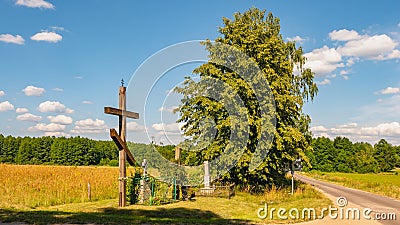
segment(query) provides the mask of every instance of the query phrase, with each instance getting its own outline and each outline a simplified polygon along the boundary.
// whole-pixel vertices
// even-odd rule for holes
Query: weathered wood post
[[[125,178],[127,177],[126,174],[126,154],[124,150],[120,150],[119,153],[119,206],[121,207],[125,207],[126,205],[126,182]],[[119,132],[122,142],[126,143],[126,118],[124,115],[120,115],[122,116],[119,116]],[[119,109],[123,111],[126,111],[126,89],[127,88],[122,85],[119,89]]]
[[[135,165],[135,160],[133,156],[129,150],[126,144],[126,117],[130,118],[137,119],[139,118],[139,114],[134,112],[126,111],[126,88],[124,85],[123,79],[119,88],[119,107],[118,109],[110,107],[105,107],[104,110],[105,113],[119,116],[119,135],[115,129],[110,129],[110,135],[113,140],[120,150],[119,153],[119,207],[126,207],[126,163],[127,159],[131,165]]]

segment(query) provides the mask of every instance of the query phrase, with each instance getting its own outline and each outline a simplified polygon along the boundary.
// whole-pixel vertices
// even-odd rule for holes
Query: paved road
[[[395,200],[390,198],[378,195],[333,184],[317,180],[297,174],[295,174],[295,178],[304,182],[312,185],[323,192],[325,194],[335,203],[340,212],[341,208],[345,212],[350,208],[359,208],[361,220],[352,220],[352,213],[349,214],[351,219],[349,220],[343,219],[340,224],[373,224],[396,225],[400,225],[400,201]],[[369,214],[372,220],[368,220],[368,215],[364,219],[363,210],[368,210],[369,208],[373,211]],[[346,202],[342,197],[346,198],[348,204],[342,207],[338,202],[338,198],[341,198],[340,203]],[[383,219],[378,220],[374,217],[393,217],[390,219],[383,220]],[[346,217],[346,213],[344,213],[344,218]]]

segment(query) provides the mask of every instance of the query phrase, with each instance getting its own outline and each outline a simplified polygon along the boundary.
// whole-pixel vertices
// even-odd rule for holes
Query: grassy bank
[[[342,185],[348,187],[366,191],[386,196],[400,200],[400,172],[398,168],[395,172],[391,173],[367,174],[338,173],[314,172],[305,174],[316,179],[327,181]]]

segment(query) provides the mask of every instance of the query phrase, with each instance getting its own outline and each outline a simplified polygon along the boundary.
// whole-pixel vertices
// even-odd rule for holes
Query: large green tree
[[[305,150],[310,150],[311,136],[309,132],[310,117],[302,112],[305,102],[313,99],[318,90],[314,80],[314,75],[312,71],[303,67],[306,60],[301,47],[297,47],[295,42],[285,41],[280,32],[280,20],[272,14],[255,8],[251,9],[243,13],[235,13],[233,19],[223,18],[223,27],[218,28],[221,35],[214,42],[232,46],[243,52],[261,68],[263,78],[268,81],[270,90],[256,90],[266,95],[272,92],[275,106],[276,127],[269,131],[275,134],[271,146],[265,145],[264,148],[270,147],[268,154],[261,165],[255,170],[251,171],[249,167],[252,156],[260,142],[263,118],[260,114],[260,102],[250,84],[234,71],[211,61],[206,63],[195,69],[194,73],[199,75],[201,80],[206,80],[210,78],[221,81],[230,86],[243,102],[247,113],[249,125],[249,137],[245,147],[244,154],[240,156],[235,167],[222,177],[221,182],[233,182],[247,189],[259,190],[272,185],[280,185],[284,180],[284,163],[298,157],[306,159]],[[228,144],[231,133],[231,123],[233,119],[220,101],[209,97],[194,97],[198,87],[193,80],[187,78],[183,87],[177,89],[183,96],[180,108],[181,117],[179,121],[184,123],[183,130],[186,135],[191,137],[195,140],[202,137],[201,133],[204,129],[204,124],[215,127],[215,137],[212,143],[200,151],[190,153],[186,163],[192,165],[199,164],[204,160],[212,160],[224,151]],[[225,52],[215,52],[212,41],[206,41],[205,44],[211,55],[221,55]],[[205,118],[213,117],[213,122],[205,124]],[[224,93],[228,98],[230,94]]]
[[[376,145],[375,143],[374,150],[375,150],[374,155],[375,158],[378,163],[379,167],[382,172],[386,172],[391,170],[394,169],[397,161],[396,150],[396,148],[394,147],[384,139],[381,139]]]

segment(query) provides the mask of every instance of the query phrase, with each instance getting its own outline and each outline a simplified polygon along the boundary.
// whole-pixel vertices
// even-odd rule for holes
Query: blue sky
[[[103,106],[118,106],[118,88],[122,77],[128,82],[137,69],[151,56],[162,49],[177,43],[193,40],[216,39],[222,17],[232,18],[234,12],[243,12],[253,6],[270,11],[281,20],[281,33],[286,40],[296,40],[298,46],[302,46],[308,59],[307,66],[313,69],[316,73],[320,91],[314,102],[306,105],[304,110],[312,116],[312,130],[315,136],[346,136],[355,141],[366,141],[374,143],[382,137],[394,144],[400,144],[400,58],[400,3],[396,1],[310,1],[134,1],[127,0],[111,1],[0,0],[0,131],[3,135],[26,136],[58,135],[73,136],[78,135],[98,139],[108,139],[108,128],[117,126],[117,118],[103,114]],[[147,142],[153,137],[159,143],[177,142],[179,138],[178,125],[174,123],[177,116],[170,113],[180,98],[169,91],[183,80],[198,63],[190,63],[173,69],[165,74],[154,86],[147,102],[148,110],[138,103],[144,100],[128,95],[129,110],[140,112],[142,118],[136,121],[129,121],[128,141]],[[130,83],[127,93],[132,93],[134,89],[141,90],[141,85]]]

